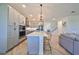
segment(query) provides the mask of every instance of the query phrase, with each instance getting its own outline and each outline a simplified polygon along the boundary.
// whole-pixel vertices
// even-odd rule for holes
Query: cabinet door
[[[16,10],[11,7],[9,9],[9,14],[8,27],[8,44],[7,42],[8,46],[8,49],[12,48],[14,45],[18,44],[19,40],[18,39],[19,35],[19,31],[18,18],[18,14]]]
[[[14,45],[18,44],[19,40],[18,41],[19,37],[19,26],[18,17],[18,13],[15,9],[14,11]]]
[[[74,53],[75,55],[79,55],[79,41],[74,41]]]
[[[14,13],[12,12],[14,12],[13,8],[9,6],[8,8],[10,8],[8,10],[9,14],[8,25],[13,25],[14,21]]]
[[[24,16],[20,14],[20,25],[25,25],[25,17]]]
[[[13,45],[14,33],[13,34],[14,30],[14,27],[13,22],[14,24],[13,12],[13,8],[9,7],[9,11],[8,9],[9,13],[9,17],[8,22],[8,33],[7,46],[8,50],[9,49],[13,47]]]
[[[25,25],[25,17],[23,15],[23,25]]]
[[[64,37],[62,36],[60,40],[60,44],[67,50],[71,53],[73,54],[73,40],[66,37]]]
[[[40,40],[39,36],[27,36],[27,40],[28,44],[27,43],[28,47],[27,45],[28,54],[31,54],[36,55],[37,54],[38,56],[39,52],[39,40]]]
[[[8,12],[8,8],[6,4],[0,4],[0,53],[5,53],[7,49],[7,17],[8,13],[6,12]]]
[[[19,13],[19,25],[22,25],[22,17]]]

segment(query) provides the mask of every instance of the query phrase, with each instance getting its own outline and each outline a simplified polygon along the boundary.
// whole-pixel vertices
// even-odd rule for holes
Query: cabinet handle
[[[14,30],[16,30],[16,23],[14,21]]]
[[[13,29],[16,30],[16,28]]]

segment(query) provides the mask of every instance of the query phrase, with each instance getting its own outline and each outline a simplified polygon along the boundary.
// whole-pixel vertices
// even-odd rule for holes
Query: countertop
[[[42,31],[37,31],[33,32],[25,36],[46,36],[47,37],[48,36],[46,32]]]
[[[37,30],[37,28],[35,28],[27,27],[26,30],[31,31]]]
[[[71,40],[75,40],[79,41],[79,35],[71,33],[64,33],[66,34],[61,34],[61,36],[63,36],[73,39]]]

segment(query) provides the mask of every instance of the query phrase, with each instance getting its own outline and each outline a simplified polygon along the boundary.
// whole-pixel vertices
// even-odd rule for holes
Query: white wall
[[[64,32],[67,33],[75,33],[79,34],[79,15],[72,15],[74,16],[70,16],[66,17],[69,19],[62,18],[65,20],[66,20],[66,26],[64,26]]]

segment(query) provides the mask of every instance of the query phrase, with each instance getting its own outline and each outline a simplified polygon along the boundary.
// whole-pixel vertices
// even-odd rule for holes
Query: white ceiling
[[[79,3],[48,3],[50,4],[46,3],[48,4],[44,3],[43,6],[43,10],[42,8],[43,12],[44,19],[49,20],[47,19],[51,20],[52,18],[61,17],[72,15],[74,15],[79,14]],[[22,4],[20,3],[16,3],[18,4],[8,4],[10,5],[20,12],[21,13],[26,17],[32,14],[34,18],[35,16],[36,20],[37,18],[40,13],[40,4],[39,3],[35,4],[37,3],[31,3],[33,4],[29,3],[25,3],[27,4],[24,3],[26,5],[26,8],[24,8],[22,7],[23,3]],[[75,11],[76,12],[72,14],[71,11]]]

